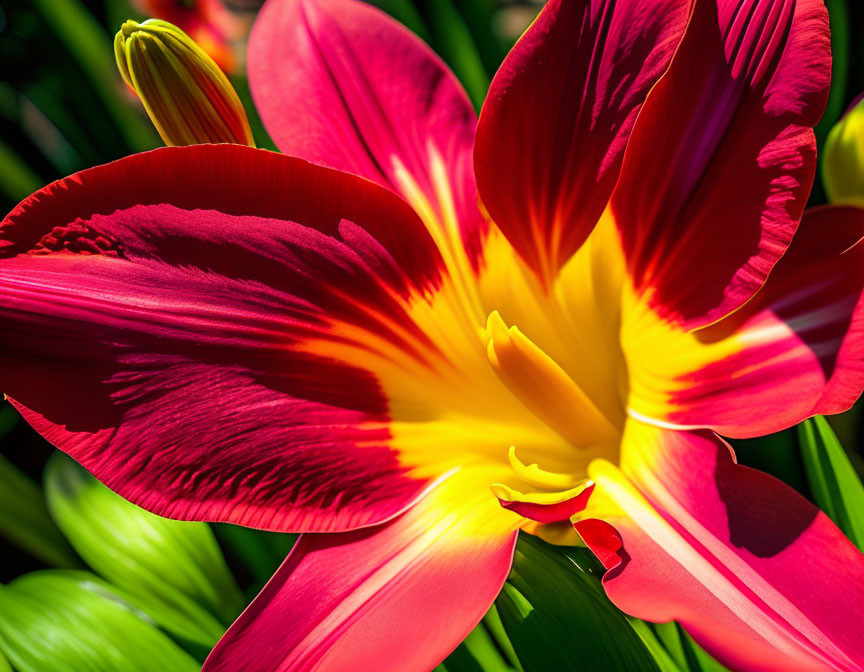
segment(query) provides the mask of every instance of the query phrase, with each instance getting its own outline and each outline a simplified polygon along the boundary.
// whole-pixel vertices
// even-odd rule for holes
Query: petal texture
[[[827,12],[822,0],[699,0],[685,37],[669,71],[648,97],[632,135],[611,205],[621,233],[634,285],[664,318],[692,328],[713,322],[743,304],[757,291],[790,242],[804,207],[815,174],[816,154],[812,127],[820,118],[826,101],[831,63]]]
[[[602,581],[612,601],[629,614],[653,621],[679,620],[702,646],[733,670],[772,671],[861,670],[864,663],[864,641],[860,636],[860,625],[864,620],[864,557],[824,514],[778,479],[734,463],[729,447],[709,433],[674,432],[631,422],[625,436],[620,470],[609,463],[597,463],[591,471],[597,483],[594,506],[602,521],[590,521],[585,539],[610,569]]]
[[[814,414],[842,412],[852,406],[864,387],[864,219],[864,211],[856,208],[826,207],[807,212],[790,247],[753,300],[726,319],[690,334],[664,322],[645,306],[628,314],[622,338],[631,374],[630,409],[636,416],[680,427],[709,427],[724,435],[739,438],[764,435],[789,427]]]
[[[476,120],[475,112],[456,77],[422,41],[378,9],[354,0],[270,0],[261,12],[251,36],[249,50],[250,85],[263,120],[272,138],[284,153],[359,175],[389,187],[410,201],[432,228],[443,229],[446,236],[453,230],[475,263],[485,226],[478,208],[471,158]]]
[[[398,519],[379,527],[344,534],[303,536],[269,584],[226,634],[205,663],[204,672],[259,672],[377,670],[398,672],[432,669],[470,632],[492,604],[510,570],[519,517],[501,509],[487,487],[494,475],[469,472],[457,473]]]
[[[387,396],[359,353],[383,352],[412,360],[426,337],[407,315],[412,296],[432,292],[440,281],[438,252],[419,219],[399,198],[367,181],[276,154],[241,146],[199,146],[158,150],[80,173],[46,187],[21,204],[0,226],[0,387],[40,432],[123,496],[154,512],[173,518],[225,521],[276,530],[346,530],[373,524],[398,514],[425,490],[429,481],[411,475],[392,448]],[[334,343],[351,350],[352,359],[336,359]]]
[[[494,78],[480,117],[475,155],[478,184],[485,208],[529,265],[549,283],[561,266],[587,238],[605,207],[617,179],[626,142],[647,93],[664,72],[685,29],[690,9],[690,0],[662,0],[648,3],[638,0],[551,0],[512,50]]]

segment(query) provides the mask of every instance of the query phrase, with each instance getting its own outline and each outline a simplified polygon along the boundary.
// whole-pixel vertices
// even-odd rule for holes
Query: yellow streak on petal
[[[630,390],[627,415],[655,425],[683,430],[689,427],[667,422],[668,417],[686,406],[687,402],[676,401],[682,392],[701,384],[707,389],[720,389],[734,385],[736,380],[757,370],[813,356],[802,342],[796,347],[770,350],[760,359],[754,358],[750,365],[731,372],[711,373],[710,365],[734,357],[743,350],[781,340],[798,341],[791,337],[792,326],[768,319],[761,322],[755,319],[744,325],[733,317],[696,331],[685,332],[676,325],[662,319],[647,304],[647,295],[640,296],[631,288],[625,293],[621,337],[621,344],[628,360]],[[699,402],[704,401],[693,395],[689,396]]]
[[[430,140],[427,148],[435,198],[434,202],[425,194],[397,155],[391,156],[396,182],[401,192],[420,217],[441,254],[447,273],[452,280],[455,297],[464,322],[463,328],[473,331],[473,326],[482,319],[484,312],[477,288],[476,277],[464,248],[452,191],[441,154]]]

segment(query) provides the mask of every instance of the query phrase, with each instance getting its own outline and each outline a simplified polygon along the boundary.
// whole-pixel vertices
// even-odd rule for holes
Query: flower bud
[[[206,143],[231,143],[255,146],[242,102],[227,78],[210,56],[180,29],[165,21],[151,19],[140,23],[126,20],[116,35],[114,45],[117,64],[124,81],[137,93],[158,132],[167,145],[186,145]]]
[[[826,141],[823,157],[823,181],[830,203],[845,204],[864,206],[864,95],[847,112],[832,129]]]

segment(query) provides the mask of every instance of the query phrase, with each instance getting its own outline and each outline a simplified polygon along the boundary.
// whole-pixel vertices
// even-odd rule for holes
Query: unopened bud
[[[849,110],[832,129],[826,141],[823,156],[823,182],[830,202],[838,204],[850,204],[864,207],[864,96]]]
[[[179,28],[166,21],[151,19],[140,23],[130,20],[125,22],[115,38],[114,48],[118,67],[124,80],[138,95],[158,132],[167,145],[186,145],[208,143],[231,143],[255,146],[243,105],[232,85],[210,56]]]

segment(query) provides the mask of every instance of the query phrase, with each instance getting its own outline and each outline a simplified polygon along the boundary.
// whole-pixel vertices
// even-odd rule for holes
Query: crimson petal
[[[0,386],[40,432],[125,497],[154,512],[173,518],[223,521],[276,530],[321,531],[355,529],[391,518],[417,499],[430,483],[411,475],[389,443],[388,403],[374,375],[357,361],[340,361],[316,351],[316,344],[357,340],[361,352],[367,338],[409,352],[427,337],[406,315],[407,296],[432,291],[439,280],[437,251],[419,219],[399,198],[367,181],[276,154],[241,146],[200,146],[161,149],[80,173],[46,187],[22,203],[0,226]]]

